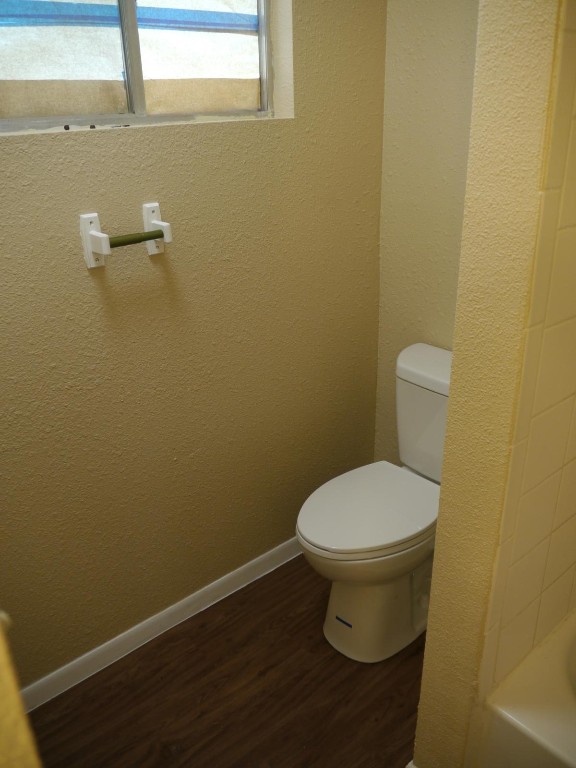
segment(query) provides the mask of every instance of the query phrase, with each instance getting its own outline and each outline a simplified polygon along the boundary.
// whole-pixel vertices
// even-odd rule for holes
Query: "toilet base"
[[[426,628],[432,561],[431,557],[413,571],[383,584],[367,585],[355,583],[333,582],[323,629],[326,639],[337,651],[354,660],[369,663],[381,661],[394,655],[415,640]]]

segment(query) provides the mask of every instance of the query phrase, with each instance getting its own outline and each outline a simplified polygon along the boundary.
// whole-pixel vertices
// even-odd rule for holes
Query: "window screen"
[[[95,0],[1,0],[0,5],[0,118],[16,118],[78,115],[151,114],[219,113],[261,109],[261,55],[262,33],[257,0]]]

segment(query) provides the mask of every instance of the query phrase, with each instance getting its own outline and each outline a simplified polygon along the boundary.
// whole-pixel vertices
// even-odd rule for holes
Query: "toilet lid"
[[[333,552],[347,553],[375,551],[396,548],[403,543],[409,546],[422,538],[434,527],[437,516],[440,486],[405,469],[386,462],[377,462],[348,472],[329,481],[316,490],[305,502],[299,514],[297,527],[300,535],[315,547]]]

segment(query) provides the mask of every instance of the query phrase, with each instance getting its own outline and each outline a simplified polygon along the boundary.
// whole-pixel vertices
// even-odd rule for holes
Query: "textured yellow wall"
[[[557,61],[548,163],[543,182],[540,228],[529,311],[525,329],[526,343],[505,508],[500,535],[500,546],[488,617],[481,675],[481,698],[488,694],[576,605],[576,294],[574,290],[576,275],[576,108],[576,0],[566,0]]]
[[[236,122],[4,137],[2,143],[2,270],[0,395],[3,406],[0,443],[2,552],[0,605],[11,613],[13,648],[23,682],[27,684],[291,537],[300,505],[311,490],[331,476],[373,459],[378,309],[378,248],[385,24],[385,5],[377,0],[358,5],[345,0],[294,2],[295,120]],[[150,261],[143,245],[114,252],[105,270],[88,271],[83,263],[78,226],[79,213],[98,211],[103,229],[113,234],[141,229],[141,203],[158,199],[164,218],[173,224],[174,241],[167,255]]]
[[[31,730],[25,713],[19,690],[17,677],[13,668],[9,648],[0,625],[0,768],[40,768],[40,763]]]
[[[471,106],[477,11],[477,0],[388,0],[382,182],[380,330],[375,454],[377,459],[397,460],[397,442],[395,413],[395,361],[401,349],[415,342],[425,342],[451,349],[457,284]]]
[[[542,167],[558,5],[555,0],[480,0],[470,147],[455,332],[453,373],[430,615],[414,763],[420,768],[456,768],[463,765],[468,728],[477,689],[480,655],[507,480],[524,340],[524,332],[538,227]]]

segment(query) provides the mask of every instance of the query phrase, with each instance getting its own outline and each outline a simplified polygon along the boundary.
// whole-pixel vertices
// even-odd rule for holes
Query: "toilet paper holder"
[[[160,207],[157,202],[143,204],[143,212],[144,232],[133,233],[115,236],[111,236],[101,231],[98,213],[80,214],[80,230],[84,253],[84,260],[89,269],[106,266],[106,258],[114,248],[145,242],[150,256],[164,252],[164,243],[172,243],[172,233],[170,224],[161,220]]]

